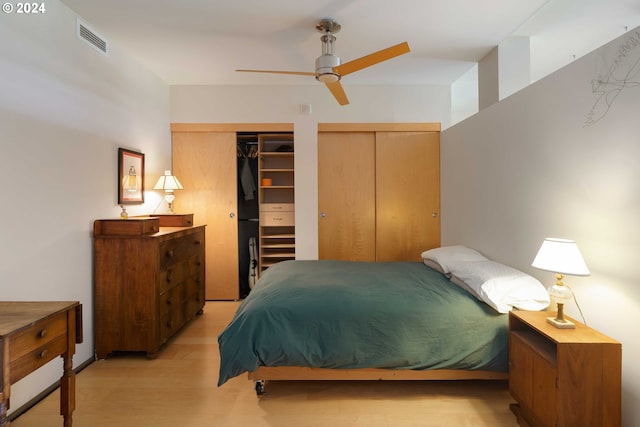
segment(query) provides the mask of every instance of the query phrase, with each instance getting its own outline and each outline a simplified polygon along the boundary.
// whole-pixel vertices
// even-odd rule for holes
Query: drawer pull
[[[174,252],[173,250],[169,250],[166,252],[166,256],[171,258],[172,257],[174,256]]]
[[[167,282],[171,282],[173,280],[173,276],[171,274],[167,274],[166,279]]]
[[[43,338],[47,336],[48,332],[48,330],[47,329],[42,329],[38,334],[38,336],[39,338]]]
[[[281,217],[274,217],[273,220],[276,221],[281,221],[284,219]]]
[[[47,349],[43,349],[38,355],[38,359],[39,358],[41,359],[46,357],[48,353],[48,350]]]
[[[167,305],[171,305],[172,303],[173,302],[169,299],[167,299],[166,302]]]
[[[201,240],[195,240],[194,243],[196,245],[200,245],[202,243]]]

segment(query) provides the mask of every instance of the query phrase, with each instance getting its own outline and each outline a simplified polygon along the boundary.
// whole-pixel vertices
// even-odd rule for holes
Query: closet
[[[237,139],[238,211],[238,249],[239,271],[239,294],[240,298],[246,297],[257,280],[259,271],[258,264],[259,214],[258,173],[259,139],[256,133],[237,133]]]
[[[175,123],[171,125],[172,137],[172,169],[185,188],[176,193],[175,208],[177,213],[194,213],[194,224],[206,224],[206,243],[205,300],[237,300],[249,293],[249,280],[251,260],[249,249],[249,237],[255,237],[258,243],[259,208],[258,161],[258,135],[264,133],[293,133],[293,124],[187,124]],[[253,191],[248,180],[253,183]]]
[[[420,252],[440,245],[439,124],[318,124],[318,156],[319,258],[361,261],[387,261],[420,260]]]

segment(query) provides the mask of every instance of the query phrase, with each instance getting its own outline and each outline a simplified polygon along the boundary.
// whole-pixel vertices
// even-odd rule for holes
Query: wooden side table
[[[65,427],[72,427],[72,414],[75,408],[75,374],[72,366],[76,343],[82,343],[82,306],[77,302],[0,302],[0,427],[8,426],[7,410],[9,409],[10,385],[18,381],[58,356],[63,357],[63,374],[60,380],[60,412],[63,417]]]
[[[511,311],[509,315],[510,335],[509,343],[510,391],[517,403],[510,406],[521,426],[544,427],[564,427],[581,426],[620,427],[621,420],[621,343],[572,319],[576,329],[559,329],[545,322],[550,312]]]

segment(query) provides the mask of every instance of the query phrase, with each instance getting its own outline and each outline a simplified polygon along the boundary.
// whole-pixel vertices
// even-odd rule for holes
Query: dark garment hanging
[[[247,157],[242,158],[241,174],[240,178],[244,194],[244,200],[253,200],[255,197],[256,186],[254,182],[254,178],[249,165],[249,161]]]

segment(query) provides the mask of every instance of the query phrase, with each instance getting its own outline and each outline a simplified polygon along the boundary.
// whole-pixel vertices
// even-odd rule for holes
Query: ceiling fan
[[[235,70],[239,72],[274,73],[279,74],[304,75],[314,76],[319,81],[326,85],[340,105],[348,105],[349,101],[343,88],[340,82],[342,77],[365,68],[409,52],[410,50],[408,43],[404,42],[345,63],[341,63],[340,57],[334,55],[334,43],[337,38],[333,35],[340,31],[341,27],[337,22],[332,19],[323,19],[316,26],[317,31],[323,34],[321,37],[322,47],[322,55],[316,59],[316,72],[310,72],[284,71],[264,70]]]

